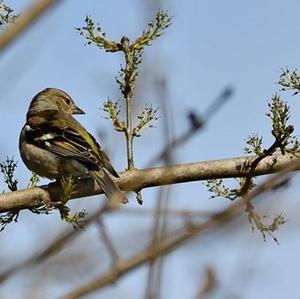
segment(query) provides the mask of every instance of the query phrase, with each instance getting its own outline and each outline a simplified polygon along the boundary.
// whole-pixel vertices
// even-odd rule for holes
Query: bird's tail
[[[90,174],[97,183],[102,189],[103,191],[109,199],[115,200],[119,201],[123,203],[127,203],[128,201],[127,197],[123,194],[119,188],[114,182],[107,172],[106,173],[105,169],[100,169],[100,171],[91,171],[89,172]]]

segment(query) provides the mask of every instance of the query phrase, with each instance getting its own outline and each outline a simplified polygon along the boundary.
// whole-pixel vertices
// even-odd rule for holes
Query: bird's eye
[[[63,98],[66,104],[69,105],[71,103],[70,99],[66,98]]]

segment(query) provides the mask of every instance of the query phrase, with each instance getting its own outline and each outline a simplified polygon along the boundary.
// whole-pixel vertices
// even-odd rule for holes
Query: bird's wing
[[[101,166],[107,169],[112,174],[117,177],[119,176],[112,166],[108,157],[96,141],[93,136],[89,134],[81,124],[74,118],[70,115],[60,111],[54,110],[46,110],[48,111],[43,111],[29,118],[27,124],[31,130],[28,130],[28,139],[38,146],[61,156],[72,158],[83,162],[86,166],[92,170],[97,170]]]

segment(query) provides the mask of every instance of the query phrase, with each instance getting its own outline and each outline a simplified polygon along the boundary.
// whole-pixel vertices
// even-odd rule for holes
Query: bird
[[[33,97],[26,116],[26,122],[21,131],[19,141],[19,147],[21,158],[28,169],[40,176],[52,179],[59,179],[70,176],[77,178],[89,175],[95,180],[109,199],[117,200],[123,203],[127,203],[129,201],[110,176],[119,177],[117,172],[113,167],[107,155],[96,140],[73,116],[77,114],[85,114],[85,112],[76,105],[74,101],[65,91],[55,88],[46,88]]]

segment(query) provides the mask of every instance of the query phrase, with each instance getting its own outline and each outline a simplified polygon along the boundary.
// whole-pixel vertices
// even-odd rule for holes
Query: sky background
[[[267,103],[279,88],[277,82],[282,68],[299,68],[299,18],[300,2],[295,0],[278,1],[256,0],[249,2],[235,0],[221,1],[143,1],[139,0],[83,1],[65,0],[38,21],[0,56],[1,147],[0,152],[1,162],[7,155],[16,157],[20,162],[16,174],[19,179],[19,188],[25,188],[31,175],[19,158],[18,139],[30,101],[35,94],[46,87],[55,87],[65,90],[87,114],[77,118],[101,143],[109,152],[115,168],[122,172],[126,167],[125,139],[121,134],[114,132],[101,107],[106,98],[122,99],[114,79],[123,60],[120,54],[105,53],[94,46],[84,46],[85,41],[73,28],[83,26],[87,13],[99,23],[109,38],[118,41],[126,34],[133,41],[154,17],[157,8],[161,7],[174,17],[165,34],[145,50],[144,60],[141,67],[135,104],[136,112],[146,103],[160,106],[156,80],[166,79],[167,85],[167,105],[172,111],[174,137],[188,129],[187,113],[192,110],[201,115],[213,100],[229,85],[236,91],[230,101],[212,118],[203,131],[175,152],[175,163],[184,163],[241,156],[247,135],[254,133],[264,136],[265,146],[271,145],[270,121],[265,115]],[[289,189],[267,196],[258,210],[271,216],[282,211],[290,221],[275,234],[280,243],[279,247],[270,237],[265,243],[259,233],[252,233],[245,215],[230,225],[192,242],[167,257],[163,281],[163,298],[193,298],[204,274],[204,267],[210,265],[216,269],[220,288],[214,298],[274,298],[300,298],[299,275],[300,264],[298,256],[300,245],[298,233],[299,221],[299,178],[295,177]],[[103,246],[97,238],[97,230],[92,226],[82,237],[55,258],[50,259],[45,270],[35,269],[18,275],[2,286],[0,294],[13,294],[12,298],[25,298],[24,294],[39,280],[45,293],[37,293],[37,298],[53,298],[71,289],[77,284],[91,279],[109,264],[108,257],[95,266],[95,256],[106,257]],[[1,248],[0,259],[4,268],[21,260],[56,236],[66,225],[61,223],[57,214],[50,216],[39,216],[23,212],[17,225],[11,224],[0,236]],[[127,256],[146,245],[151,217],[124,217],[111,216],[107,221],[117,247],[122,248],[122,255]],[[197,182],[172,186],[171,197],[172,207],[209,210],[220,209],[230,203],[223,199],[210,199],[203,183]],[[132,298],[142,298],[148,269],[141,267],[113,286],[87,298]],[[141,169],[161,148],[164,143],[162,129],[164,120],[162,114],[155,128],[146,130],[134,145],[136,166]],[[299,97],[284,93],[283,97],[289,102],[296,134],[299,135]],[[157,189],[143,190],[144,205],[140,209],[152,207],[156,199]],[[91,200],[76,201],[72,206],[93,209],[100,200],[96,197]],[[11,1],[5,1],[19,13],[32,2],[24,0]],[[70,261],[71,267],[66,261],[71,255],[79,258]],[[133,195],[130,206],[137,207]]]

